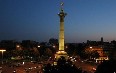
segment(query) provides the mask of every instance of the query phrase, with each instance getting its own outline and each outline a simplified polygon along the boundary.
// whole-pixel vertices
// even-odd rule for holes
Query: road
[[[80,60],[76,61],[74,64],[77,66],[75,67],[79,67],[83,69],[81,70],[87,71],[89,73],[94,73],[96,71],[92,69],[95,68],[96,70],[97,65],[90,63],[89,63],[82,61],[78,61]]]
[[[16,70],[16,73],[38,73],[36,72],[40,73],[44,73],[42,71],[42,64],[36,64],[29,62],[27,63],[25,63],[25,64],[18,67],[10,67],[7,65],[2,65],[2,69],[3,73],[13,73],[14,70]]]
[[[41,73],[43,73],[42,67],[44,66],[41,64],[37,64],[36,62],[36,64],[29,62],[28,62],[26,63],[25,64],[18,67],[10,67],[7,65],[2,65],[2,67],[3,73],[13,73],[14,70],[16,70],[16,73],[38,73],[36,72]],[[83,69],[81,70],[87,71],[89,73],[94,73],[93,67],[94,68],[98,67],[97,66],[97,65],[91,63],[83,62],[80,60],[76,60],[78,61],[74,62],[75,66],[79,68],[80,67]],[[52,63],[52,61],[47,61],[47,63]],[[46,63],[46,62],[45,61],[45,63]]]

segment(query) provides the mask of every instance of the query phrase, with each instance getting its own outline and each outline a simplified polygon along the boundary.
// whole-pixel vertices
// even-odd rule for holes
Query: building
[[[95,51],[99,54],[99,58],[95,59],[97,63],[98,62],[102,62],[104,60],[109,60],[108,54],[106,52],[103,48],[102,46],[90,46],[86,47],[86,50],[91,51],[89,52]]]

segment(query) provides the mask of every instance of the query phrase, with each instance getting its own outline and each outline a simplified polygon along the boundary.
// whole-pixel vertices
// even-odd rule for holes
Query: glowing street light
[[[21,46],[18,45],[15,47],[19,48]]]
[[[91,46],[90,48],[92,48]]]
[[[53,49],[54,48],[57,46],[53,45]]]
[[[38,45],[38,48],[40,48],[40,45]]]
[[[7,51],[5,50],[0,50],[2,53],[2,65],[3,63],[3,52]]]

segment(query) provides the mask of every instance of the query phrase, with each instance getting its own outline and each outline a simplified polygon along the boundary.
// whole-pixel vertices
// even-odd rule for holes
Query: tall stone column
[[[64,12],[63,7],[63,3],[61,3],[61,9],[59,14],[58,15],[60,18],[60,25],[59,38],[59,49],[57,53],[56,51],[55,58],[57,60],[62,56],[66,58],[67,60],[68,56],[67,58],[67,52],[65,52],[64,47],[64,19],[67,14]]]
[[[60,26],[59,39],[59,51],[64,51],[64,19],[66,15],[67,14],[63,12],[63,9],[60,10],[62,11],[58,14],[60,18]]]

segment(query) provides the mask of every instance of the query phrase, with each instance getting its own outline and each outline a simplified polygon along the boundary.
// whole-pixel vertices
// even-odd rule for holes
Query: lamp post
[[[2,53],[2,65],[3,63],[3,52],[7,51],[5,50],[0,50]]]
[[[39,48],[40,48],[40,45],[36,46]]]

